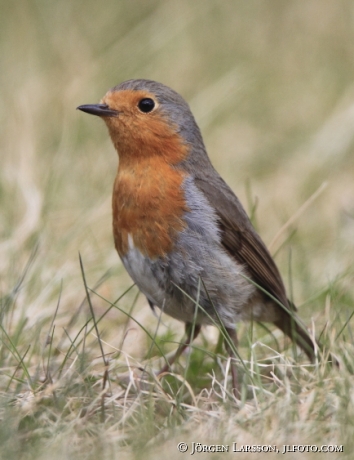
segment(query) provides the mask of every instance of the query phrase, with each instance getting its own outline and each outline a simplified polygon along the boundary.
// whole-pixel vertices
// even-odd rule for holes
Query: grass
[[[1,166],[0,171],[0,458],[74,458],[180,458],[191,453],[192,441],[204,444],[271,445],[300,444],[344,446],[344,452],[331,454],[333,458],[350,458],[353,442],[353,383],[354,364],[353,311],[354,172],[353,149],[353,9],[351,1],[310,0],[306,2],[196,0],[135,2],[107,0],[104,6],[91,0],[62,1],[24,0],[2,4],[0,35],[1,86],[0,127]],[[97,102],[107,89],[126,79],[143,77],[159,80],[180,92],[189,102],[199,124],[213,164],[239,196],[265,242],[270,246],[301,318],[339,361],[339,368],[329,368],[321,358],[313,366],[287,342],[279,331],[260,325],[239,324],[240,356],[247,370],[239,362],[239,372],[243,375],[242,398],[236,401],[230,393],[229,363],[222,349],[217,328],[208,327],[166,375],[157,378],[154,373],[175,350],[183,334],[183,325],[165,316],[155,318],[120,263],[112,243],[110,195],[118,160],[103,124],[74,110],[80,104]],[[183,441],[189,446],[187,454],[178,453],[176,445]],[[204,453],[213,458],[236,456],[231,453]],[[237,453],[238,458],[249,458],[250,453]],[[316,454],[302,453],[301,458],[312,458]],[[297,453],[287,453],[285,458],[297,458]],[[267,458],[280,457],[270,452]]]

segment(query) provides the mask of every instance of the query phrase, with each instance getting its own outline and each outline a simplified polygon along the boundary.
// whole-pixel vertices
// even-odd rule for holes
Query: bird
[[[187,103],[177,92],[161,83],[144,79],[130,79],[110,89],[98,104],[81,105],[76,109],[103,118],[119,158],[117,175],[114,182],[112,201],[114,243],[123,265],[140,290],[146,297],[151,308],[157,307],[170,316],[185,323],[185,336],[174,355],[160,371],[165,372],[198,335],[203,325],[219,325],[226,334],[225,347],[231,360],[231,374],[234,396],[240,395],[236,361],[237,340],[236,325],[241,321],[271,322],[305,352],[312,363],[316,357],[316,344],[297,314],[295,305],[288,299],[281,275],[270,253],[253,226],[239,199],[214,168],[208,156],[199,127]]]

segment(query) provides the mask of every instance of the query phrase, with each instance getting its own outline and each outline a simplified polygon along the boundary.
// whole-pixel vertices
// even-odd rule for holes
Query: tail
[[[305,352],[311,362],[315,362],[315,344],[318,345],[316,341],[311,338],[305,327],[295,313],[290,314],[286,311],[282,309],[281,317],[276,321],[274,323],[276,326]]]

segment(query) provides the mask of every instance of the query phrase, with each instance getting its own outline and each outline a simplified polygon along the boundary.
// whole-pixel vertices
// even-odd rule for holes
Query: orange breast
[[[172,250],[177,234],[183,229],[185,225],[182,219],[184,213],[188,210],[182,188],[184,176],[181,171],[171,166],[158,156],[140,158],[138,162],[126,162],[121,158],[113,192],[113,230],[116,249],[121,256],[125,255],[129,249],[128,234],[132,239],[134,246],[144,255],[152,259],[163,256]]]
[[[155,259],[163,256],[172,250],[177,235],[185,226],[183,215],[188,210],[182,188],[184,173],[176,166],[185,159],[189,152],[189,147],[179,135],[177,127],[170,122],[166,114],[158,109],[150,114],[141,113],[137,108],[139,100],[144,97],[154,97],[148,93],[133,91],[121,91],[108,94],[104,99],[105,103],[117,108],[119,116],[105,118],[113,143],[119,155],[119,166],[113,192],[113,226],[115,245],[121,258],[127,253],[130,241],[145,256]]]

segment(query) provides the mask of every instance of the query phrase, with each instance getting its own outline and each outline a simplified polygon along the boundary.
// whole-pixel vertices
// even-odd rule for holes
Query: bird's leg
[[[193,329],[193,324],[191,323],[186,323],[185,326],[185,332],[186,338],[180,344],[176,352],[173,356],[169,361],[169,363],[166,363],[163,367],[158,373],[158,375],[160,374],[168,371],[173,363],[176,361],[185,350],[193,341],[199,334],[201,329],[201,325],[195,324]]]
[[[240,398],[240,385],[238,379],[238,374],[236,365],[235,360],[235,355],[232,348],[228,342],[229,341],[225,341],[225,347],[228,354],[231,359],[231,372],[233,389],[233,393],[236,398]],[[238,346],[238,340],[236,330],[232,328],[226,328],[226,332],[227,332],[235,347],[237,348]]]

